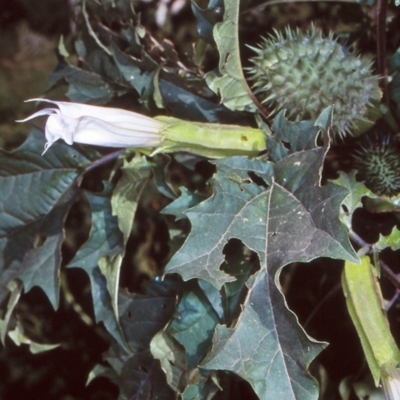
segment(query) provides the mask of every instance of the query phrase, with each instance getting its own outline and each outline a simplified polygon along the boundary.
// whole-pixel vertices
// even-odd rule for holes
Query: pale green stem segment
[[[224,158],[234,156],[255,156],[266,149],[266,140],[265,135],[260,129],[231,125],[224,125],[209,123],[202,123],[185,121],[171,117],[159,116],[153,119],[166,123],[161,131],[162,139],[160,146],[152,153],[169,153],[173,152],[184,151],[210,158]]]
[[[383,299],[377,279],[376,270],[368,257],[363,257],[361,266],[346,261],[342,277],[342,284],[349,313],[354,324],[361,341],[362,347],[375,382],[377,386],[382,378],[386,379],[400,362],[400,352],[394,340],[390,330],[384,307]]]

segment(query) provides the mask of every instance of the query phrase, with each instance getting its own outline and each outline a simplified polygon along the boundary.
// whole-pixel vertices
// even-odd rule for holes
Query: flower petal
[[[382,379],[382,385],[384,389],[386,400],[396,400],[400,399],[400,372],[394,365],[389,367],[383,368]]]
[[[39,111],[21,122],[27,121],[36,117],[45,115],[49,115],[45,129],[45,134],[47,141],[43,155],[51,145],[59,139],[63,139],[67,144],[71,145],[75,142],[100,146],[113,147],[156,147],[161,143],[162,137],[162,131],[165,125],[164,122],[132,112],[120,109],[87,105],[85,104],[62,102],[36,98],[27,101],[34,101],[47,102],[53,104],[59,108],[48,108]]]
[[[134,112],[116,108],[95,106],[78,103],[73,103],[58,101],[54,101],[46,99],[31,99],[27,101],[36,101],[47,102],[58,106],[62,114],[72,118],[91,117],[100,119],[117,126],[132,128],[132,124],[134,124],[142,129],[148,128],[150,132],[153,132],[155,126],[162,128],[164,124],[157,122],[152,118]]]
[[[58,110],[51,108],[47,108],[45,109],[39,110],[39,111],[26,118],[22,120],[18,120],[15,122],[23,123],[35,118],[42,116],[45,116],[50,115],[58,111]]]
[[[75,133],[80,120],[73,118],[69,118],[64,115],[63,116],[59,110],[57,110],[57,113],[50,116],[47,121],[45,131],[45,135],[48,142],[53,143],[59,139],[63,139],[67,144],[72,145],[74,140]]]
[[[141,126],[130,125],[130,128],[120,127],[103,120],[97,118],[83,117],[78,119],[74,137],[74,142],[109,147],[155,147],[159,145],[161,141],[161,136],[158,129],[148,129],[142,130]]]

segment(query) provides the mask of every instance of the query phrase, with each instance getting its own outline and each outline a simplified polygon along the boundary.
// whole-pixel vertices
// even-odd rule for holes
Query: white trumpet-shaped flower
[[[153,154],[183,151],[192,153],[211,158],[221,158],[240,155],[255,156],[265,149],[265,136],[261,130],[242,126],[207,123],[190,122],[171,117],[162,116],[151,118],[132,112],[120,109],[41,99],[33,99],[27,101],[41,101],[53,104],[59,108],[45,108],[18,122],[25,122],[40,116],[49,116],[44,130],[47,141],[43,155],[57,139],[62,139],[68,144],[79,143],[99,146],[125,148],[129,147],[154,149]]]
[[[386,400],[400,400],[400,372],[395,366],[391,366],[383,369],[382,378],[382,385],[384,389]]]
[[[17,122],[24,122],[40,116],[49,116],[44,130],[47,141],[43,155],[51,145],[59,139],[63,139],[68,144],[78,143],[109,147],[119,147],[154,148],[161,144],[162,136],[161,132],[164,127],[165,123],[143,115],[121,109],[96,106],[43,99],[33,99],[27,101],[41,101],[53,104],[59,108],[46,108],[39,111],[27,118]]]

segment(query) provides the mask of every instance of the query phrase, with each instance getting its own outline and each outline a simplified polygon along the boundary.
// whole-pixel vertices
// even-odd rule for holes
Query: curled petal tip
[[[42,98],[31,98],[33,99],[28,99],[23,102],[35,102],[33,101],[42,102],[47,102],[56,104],[57,103],[53,101],[48,99]]]
[[[44,150],[41,155],[43,156],[45,154],[52,144],[51,142],[46,142],[44,148]]]
[[[57,113],[57,109],[47,108],[45,109],[39,110],[39,111],[26,118],[22,120],[16,120],[16,122],[21,123],[23,123],[35,118],[42,116],[46,116]]]
[[[40,101],[43,99],[38,98],[34,98],[32,99],[28,99],[24,101],[25,103],[30,102],[36,101]]]

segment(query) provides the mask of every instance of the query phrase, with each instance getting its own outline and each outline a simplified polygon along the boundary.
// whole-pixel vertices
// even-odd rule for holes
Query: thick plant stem
[[[383,260],[379,260],[379,265],[381,269],[384,274],[399,291],[400,289],[400,280],[399,278],[392,270]],[[350,230],[349,235],[352,241],[356,243],[359,246],[366,249],[366,254],[372,251],[372,245],[368,243],[367,243],[358,235],[352,230]]]
[[[376,16],[377,32],[377,64],[378,74],[382,76],[382,78],[380,81],[380,85],[383,92],[383,99],[385,104],[389,106],[388,83],[388,74],[386,58],[386,24],[387,4],[387,0],[377,0]]]

